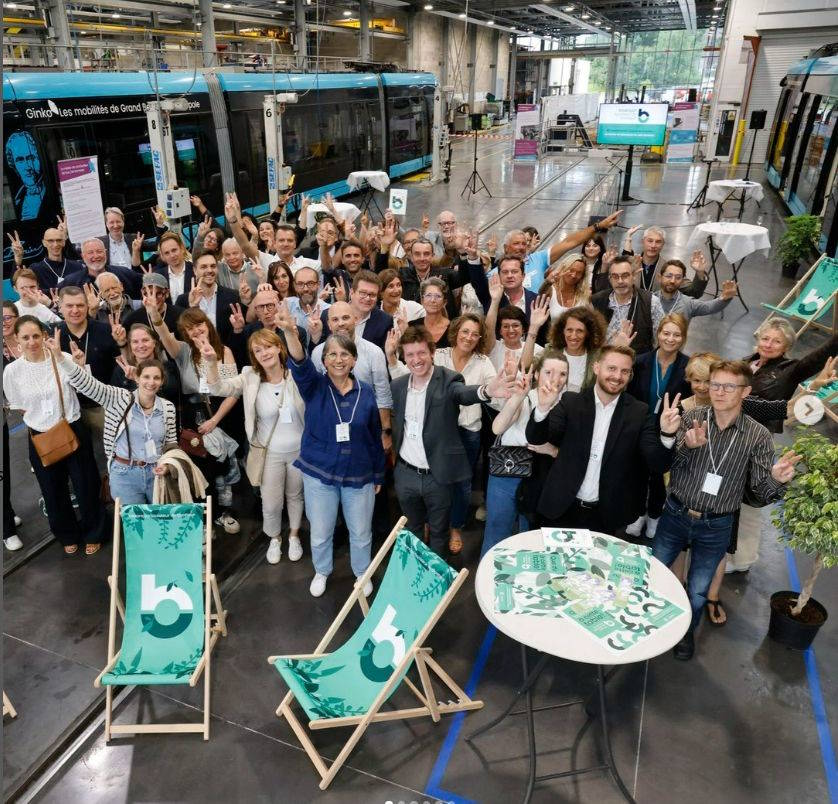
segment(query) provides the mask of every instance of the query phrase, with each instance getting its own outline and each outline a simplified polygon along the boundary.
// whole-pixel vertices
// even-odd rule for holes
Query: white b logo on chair
[[[144,631],[157,638],[172,638],[180,634],[188,627],[193,615],[192,601],[186,592],[173,584],[156,586],[155,574],[143,574],[141,578],[141,620]]]
[[[365,676],[373,681],[384,681],[389,678],[393,667],[397,667],[404,658],[406,651],[406,643],[403,635],[393,624],[396,613],[395,607],[388,604],[380,620],[372,632],[371,639],[367,640],[361,653],[360,662],[361,669]],[[392,657],[388,664],[382,667],[376,664],[373,658],[375,647],[384,643],[389,643],[392,647]]]

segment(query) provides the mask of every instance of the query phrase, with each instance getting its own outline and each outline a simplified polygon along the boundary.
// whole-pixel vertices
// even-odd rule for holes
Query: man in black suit
[[[441,555],[449,541],[450,485],[465,480],[472,471],[458,431],[459,405],[469,405],[510,396],[514,378],[508,379],[501,373],[485,386],[466,386],[461,374],[434,364],[433,355],[435,345],[432,336],[422,327],[408,327],[400,341],[405,363],[410,373],[391,382],[393,398],[393,449],[397,459],[394,474],[396,494],[403,512],[408,517],[408,528],[421,536],[426,521],[430,528],[430,547]]]
[[[187,259],[188,253],[179,234],[172,232],[165,232],[158,240],[158,247],[157,254],[153,253],[148,262],[148,267],[166,278],[172,300],[176,300],[183,294],[189,294],[194,276],[193,263]],[[141,269],[142,261],[142,245],[144,238],[141,234],[132,244],[132,267],[136,270]]]
[[[624,393],[632,374],[635,353],[630,347],[606,345],[594,365],[595,385],[579,393],[567,392],[554,407],[551,400],[539,401],[527,426],[526,437],[533,444],[550,443],[559,448],[559,453],[549,470],[537,507],[544,524],[562,527],[583,528],[612,534],[635,520],[645,507],[645,480],[648,472],[667,472],[674,455],[662,439],[676,435],[680,422],[677,397],[670,403],[668,395],[664,399],[658,432],[645,404]]]
[[[356,339],[361,338],[374,344],[384,351],[388,332],[393,328],[393,318],[378,307],[377,303],[381,288],[381,283],[377,274],[366,270],[360,270],[355,274],[352,284],[352,289],[349,301],[356,318],[355,333]],[[320,317],[323,323],[323,339],[331,334],[328,324],[328,311],[324,310]]]
[[[72,286],[82,287],[87,284],[95,283],[96,279],[102,272],[107,271],[117,276],[122,283],[125,290],[132,299],[140,299],[141,274],[119,266],[108,265],[105,247],[99,238],[91,238],[83,242],[81,249],[82,262],[84,266],[82,270],[65,276],[61,287]]]
[[[210,252],[204,252],[196,260],[194,266],[195,277],[189,290],[178,298],[177,305],[184,308],[199,307],[213,323],[223,343],[227,344],[233,329],[230,319],[233,304],[239,304],[239,295],[230,289],[219,286],[217,281],[218,269],[216,257]]]

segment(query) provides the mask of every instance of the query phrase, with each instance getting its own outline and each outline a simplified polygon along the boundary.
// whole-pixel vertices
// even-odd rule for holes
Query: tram
[[[838,139],[835,135],[838,116],[838,43],[819,48],[806,59],[792,66],[781,83],[782,90],[770,133],[765,165],[767,181],[781,194],[793,214],[810,214],[823,216],[821,249],[834,257],[838,254]]]
[[[431,163],[435,76],[429,73],[324,73],[314,74],[195,72],[82,73],[34,72],[6,73],[3,79],[4,160],[3,205],[5,231],[18,230],[25,242],[25,262],[40,259],[42,231],[54,223],[61,208],[56,166],[60,159],[98,156],[103,205],[120,207],[126,214],[126,231],[154,231],[151,209],[156,200],[145,104],[158,98],[186,98],[188,110],[171,114],[178,183],[200,197],[217,218],[223,214],[223,190],[235,188],[243,209],[257,216],[269,212],[262,102],[266,94],[295,92],[299,100],[287,106],[283,116],[283,153],[295,176],[294,191],[318,196],[330,191],[335,197],[349,193],[346,177],[355,170],[385,170],[393,178],[423,169]],[[13,265],[9,246],[4,249],[4,276]]]

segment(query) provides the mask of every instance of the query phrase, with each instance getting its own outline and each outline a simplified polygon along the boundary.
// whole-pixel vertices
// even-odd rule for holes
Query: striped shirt
[[[711,407],[699,407],[685,413],[677,436],[677,448],[670,472],[669,494],[676,496],[686,507],[705,513],[726,514],[737,511],[741,506],[746,484],[757,499],[766,504],[782,495],[784,485],[774,480],[771,475],[774,452],[773,440],[769,431],[749,416],[741,412],[735,421],[723,430],[718,429]],[[709,420],[707,428],[709,444],[690,449],[684,442],[686,432],[696,420],[706,424]],[[703,490],[708,473],[721,475],[722,479],[718,493],[714,495]]]

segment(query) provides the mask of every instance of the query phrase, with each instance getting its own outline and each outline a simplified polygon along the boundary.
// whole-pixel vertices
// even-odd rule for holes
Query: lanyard
[[[712,466],[714,474],[718,474],[721,467],[728,455],[736,439],[738,432],[733,434],[734,435],[717,466],[713,456],[711,440],[710,413],[708,409],[707,418],[707,426],[708,430],[707,435],[707,442],[711,466]]]
[[[60,275],[53,269],[49,261],[49,257],[44,259],[44,263],[54,275],[59,282],[63,280],[66,269],[67,263],[66,257],[64,258],[61,273]]]
[[[661,390],[663,385],[663,378],[666,374],[666,372],[662,375],[656,351],[654,362],[655,376],[655,396],[659,401],[662,396]]]
[[[339,424],[344,424],[343,420],[332,389],[330,384],[329,389],[338,419]],[[350,419],[346,424],[351,425],[354,419],[354,417],[360,397],[360,386],[358,386],[358,394],[356,398]]]

